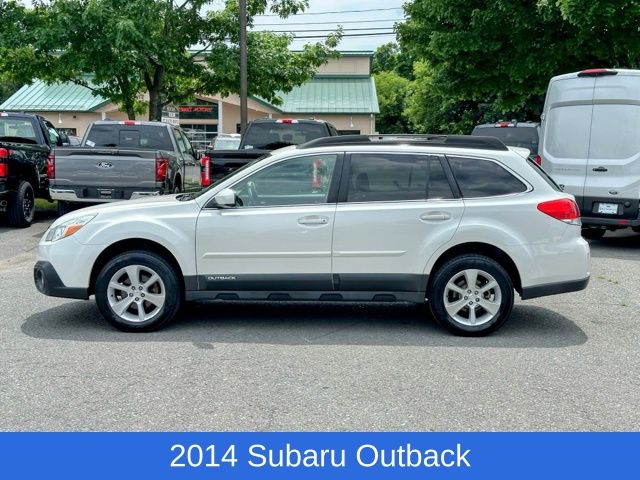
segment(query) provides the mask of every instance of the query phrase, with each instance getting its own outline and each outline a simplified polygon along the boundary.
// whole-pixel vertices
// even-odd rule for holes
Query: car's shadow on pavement
[[[587,342],[587,336],[574,322],[559,314],[538,306],[516,305],[511,318],[498,332],[483,338],[464,338],[451,335],[435,323],[425,306],[372,304],[250,303],[227,303],[223,302],[188,304],[181,316],[161,331],[143,334],[118,332],[102,318],[94,301],[64,304],[28,317],[22,325],[22,331],[32,338],[100,342],[164,341],[173,342],[190,342],[199,348],[212,348],[218,343],[298,345],[440,346],[445,347],[518,348],[526,347],[555,348],[579,345]]]

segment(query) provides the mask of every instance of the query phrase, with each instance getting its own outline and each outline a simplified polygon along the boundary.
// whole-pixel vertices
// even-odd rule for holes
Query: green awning
[[[111,102],[93,94],[92,90],[83,86],[72,83],[59,83],[47,84],[40,80],[35,80],[32,84],[24,86],[0,105],[0,110],[15,111],[35,111],[39,112],[46,111],[61,112],[59,111],[91,112]]]
[[[279,95],[284,102],[276,107],[280,111],[288,113],[313,113],[336,114],[379,114],[379,108],[374,80],[371,76],[330,76],[318,76],[288,93]]]

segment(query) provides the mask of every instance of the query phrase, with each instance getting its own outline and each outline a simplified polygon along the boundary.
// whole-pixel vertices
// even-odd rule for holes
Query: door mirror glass
[[[227,188],[215,195],[214,201],[217,206],[224,207],[231,207],[236,205],[236,195],[233,189]]]

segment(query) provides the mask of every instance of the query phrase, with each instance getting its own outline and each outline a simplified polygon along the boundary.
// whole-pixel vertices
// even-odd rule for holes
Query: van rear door
[[[544,114],[542,121],[542,145],[541,154],[544,168],[558,184],[562,186],[565,192],[573,194],[582,210],[582,201],[587,173],[587,167],[593,105],[592,105],[595,82],[595,77],[580,77],[573,75],[553,79],[550,83],[545,103]]]
[[[585,216],[607,218],[625,218],[630,219],[638,217],[638,200],[640,196],[640,74],[620,71],[617,75],[600,76],[596,78],[590,143],[583,206]]]

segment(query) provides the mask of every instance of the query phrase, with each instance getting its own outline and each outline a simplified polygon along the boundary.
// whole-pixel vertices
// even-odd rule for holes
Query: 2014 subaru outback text
[[[344,136],[316,140],[300,146],[281,149],[244,167],[200,193],[159,197],[82,209],[56,220],[40,241],[34,277],[38,291],[51,296],[86,299],[93,294],[103,316],[120,330],[147,331],[159,328],[176,317],[184,300],[427,301],[436,320],[455,334],[483,335],[498,329],[510,316],[516,291],[525,299],[585,289],[589,278],[589,246],[580,236],[580,215],[572,196],[562,192],[540,168],[496,139],[458,136]]]

